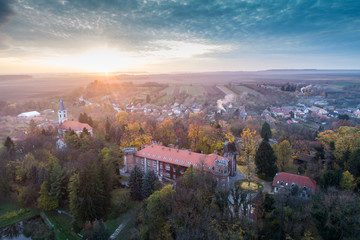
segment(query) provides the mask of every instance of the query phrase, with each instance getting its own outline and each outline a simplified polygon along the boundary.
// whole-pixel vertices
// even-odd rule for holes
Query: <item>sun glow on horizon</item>
[[[91,50],[79,55],[71,56],[65,56],[49,59],[43,61],[44,64],[53,66],[71,68],[88,72],[102,72],[106,74],[112,72],[124,70],[133,66],[135,63],[134,59],[118,51],[113,49],[105,48],[102,47]]]

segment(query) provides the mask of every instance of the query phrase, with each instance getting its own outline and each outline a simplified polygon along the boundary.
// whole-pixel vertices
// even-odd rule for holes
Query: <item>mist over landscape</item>
[[[360,239],[360,31],[360,3],[355,0],[238,0],[232,1],[210,0],[56,0],[52,1],[22,0],[0,0],[0,239],[9,240],[46,239],[122,239],[126,240],[163,239]]]

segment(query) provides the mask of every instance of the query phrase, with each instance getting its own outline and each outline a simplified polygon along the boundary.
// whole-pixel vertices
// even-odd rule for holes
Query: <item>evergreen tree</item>
[[[10,159],[14,159],[15,158],[15,154],[16,150],[15,145],[11,138],[8,136],[5,141],[4,144],[5,147],[7,151],[8,156]]]
[[[58,206],[58,200],[50,197],[49,190],[48,190],[50,187],[49,183],[46,181],[44,181],[42,185],[39,193],[40,195],[38,199],[38,207],[44,210],[45,211],[50,211],[56,209]]]
[[[155,190],[155,186],[157,179],[157,177],[154,171],[153,170],[148,170],[144,176],[142,186],[142,198],[145,199],[149,197],[153,192]]]
[[[50,187],[49,192],[50,197],[53,199],[61,200],[62,198],[66,193],[66,186],[65,182],[66,178],[65,171],[58,163],[55,163],[52,168],[49,172],[49,183]]]
[[[45,166],[42,166],[39,171],[38,178],[38,184],[40,184],[40,185],[44,182],[47,177],[48,174],[46,169]]]
[[[37,184],[38,182],[38,173],[37,169],[35,165],[32,165],[30,169],[30,177],[33,184]]]
[[[256,153],[255,158],[256,169],[258,174],[264,175],[264,177],[269,178],[273,178],[277,171],[276,162],[276,157],[273,149],[270,145],[266,138],[261,142],[261,143]]]
[[[142,200],[142,186],[143,174],[139,167],[136,164],[133,170],[130,175],[129,181],[131,197],[135,200]]]
[[[80,186],[79,174],[75,174],[71,176],[69,182],[69,194],[70,210],[74,215],[78,216],[79,203],[78,194]]]
[[[271,129],[269,124],[265,121],[263,125],[262,126],[261,132],[260,134],[263,139],[267,137],[269,140],[272,136]]]

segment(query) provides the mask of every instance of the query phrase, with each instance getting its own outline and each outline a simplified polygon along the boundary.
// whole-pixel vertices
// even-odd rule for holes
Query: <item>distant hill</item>
[[[13,80],[28,79],[32,78],[32,76],[30,75],[0,75],[0,81],[3,80]]]

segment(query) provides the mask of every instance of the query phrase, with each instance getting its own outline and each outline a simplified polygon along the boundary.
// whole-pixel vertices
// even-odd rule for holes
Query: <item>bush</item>
[[[26,211],[24,209],[20,209],[18,210],[14,210],[14,211],[3,214],[0,218],[6,220],[16,217],[25,213]]]
[[[112,193],[112,197],[111,201],[112,209],[111,215],[116,216],[117,216],[120,214],[125,212],[131,208],[133,204],[133,202],[131,198],[130,191],[129,189],[115,189]],[[111,218],[111,216],[108,217]]]
[[[80,233],[82,229],[83,225],[83,221],[82,223],[80,220],[76,220],[72,222],[72,230],[76,233]]]

